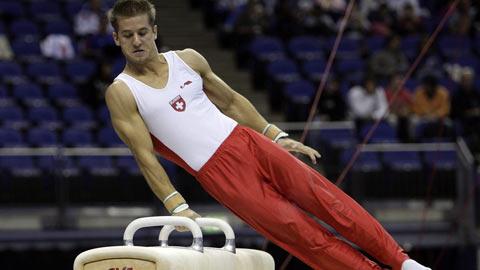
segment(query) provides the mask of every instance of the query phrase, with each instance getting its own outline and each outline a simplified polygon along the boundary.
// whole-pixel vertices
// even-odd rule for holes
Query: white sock
[[[431,268],[426,267],[411,259],[408,259],[403,262],[401,270],[431,270]]]

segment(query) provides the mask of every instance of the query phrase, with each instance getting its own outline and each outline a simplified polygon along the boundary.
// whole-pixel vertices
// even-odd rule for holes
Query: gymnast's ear
[[[154,37],[155,41],[157,38],[157,32],[158,34],[157,29],[157,25],[154,25],[153,28]]]
[[[112,34],[113,39],[116,45],[119,46],[120,46],[119,42],[118,35],[117,31],[113,31]]]

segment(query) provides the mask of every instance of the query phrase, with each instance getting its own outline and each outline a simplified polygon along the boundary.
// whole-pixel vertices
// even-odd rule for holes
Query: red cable
[[[315,116],[317,107],[320,100],[321,94],[323,93],[329,74],[339,47],[340,42],[343,37],[343,34],[353,9],[356,0],[351,0],[348,5],[346,9],[344,17],[341,19],[339,31],[336,38],[328,60],[325,69],[324,73],[321,79],[321,81],[309,113],[300,141],[302,144],[305,140],[311,124]]]

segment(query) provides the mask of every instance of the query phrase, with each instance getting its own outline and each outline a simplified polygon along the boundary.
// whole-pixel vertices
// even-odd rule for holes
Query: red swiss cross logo
[[[177,96],[169,102],[173,109],[179,112],[181,112],[185,111],[186,105],[186,103],[183,98],[179,95]]]

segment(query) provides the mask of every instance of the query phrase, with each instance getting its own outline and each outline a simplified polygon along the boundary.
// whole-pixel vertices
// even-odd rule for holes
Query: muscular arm
[[[112,84],[107,90],[105,98],[110,113],[113,126],[119,136],[132,152],[142,173],[150,187],[157,197],[162,201],[170,194],[175,191],[165,171],[156,158],[152,141],[149,132],[137,110],[136,104],[133,95],[124,83],[117,81]],[[179,204],[185,201],[180,195],[168,200],[165,206],[170,212]]]

